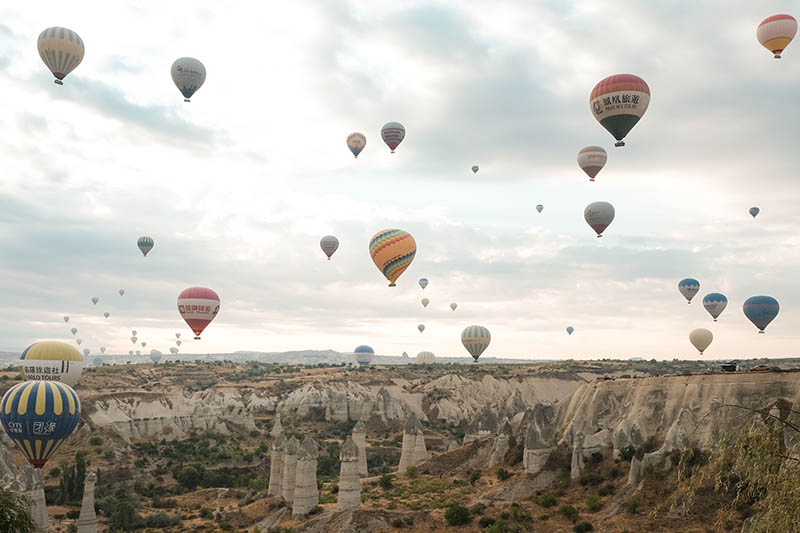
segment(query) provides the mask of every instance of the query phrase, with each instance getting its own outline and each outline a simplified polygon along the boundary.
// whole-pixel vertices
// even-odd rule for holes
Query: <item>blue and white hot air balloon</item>
[[[356,347],[354,351],[355,358],[358,364],[362,366],[369,365],[373,359],[374,355],[374,350],[369,346],[361,345]]]
[[[766,327],[778,315],[779,307],[778,301],[769,296],[754,296],[749,298],[744,302],[743,309],[745,316],[759,329],[759,333],[763,334]]]
[[[716,323],[718,317],[726,307],[728,302],[727,298],[722,293],[709,293],[704,297],[702,302],[704,307],[712,317]]]
[[[185,102],[189,102],[194,93],[202,86],[206,78],[206,70],[203,64],[199,60],[189,57],[183,57],[174,61],[171,68],[171,75],[174,83],[183,95]]]
[[[475,363],[477,363],[479,357],[489,345],[491,340],[491,335],[488,329],[482,326],[469,326],[463,330],[461,337],[462,343],[464,346],[474,359]]]
[[[154,241],[151,237],[147,236],[140,236],[137,241],[137,246],[145,257],[146,257],[154,245]]]
[[[758,207],[751,207],[749,210],[749,214],[754,218],[759,214],[760,210]]]
[[[687,299],[687,303],[690,304],[692,299],[699,291],[700,286],[699,281],[693,278],[685,278],[679,282],[678,287],[680,293]]]

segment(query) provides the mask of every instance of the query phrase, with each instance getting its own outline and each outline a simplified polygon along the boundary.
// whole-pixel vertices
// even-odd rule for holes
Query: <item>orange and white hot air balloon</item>
[[[793,39],[797,31],[797,22],[795,18],[787,14],[777,14],[763,20],[759,25],[757,29],[757,38],[760,44],[772,52],[775,59],[780,59],[783,51]]]
[[[602,147],[596,146],[588,146],[581,149],[577,156],[577,161],[580,167],[589,177],[590,181],[595,181],[595,177],[605,165],[607,161],[607,152]]]
[[[618,147],[626,145],[622,140],[638,122],[647,110],[650,100],[650,88],[642,78],[632,74],[616,74],[608,77],[600,81],[590,93],[590,108],[595,119],[618,141],[614,145]]]
[[[178,297],[177,302],[179,313],[195,334],[195,340],[200,340],[200,336],[203,331],[218,314],[220,307],[220,299],[216,292],[210,289],[202,287],[191,287],[182,291]]]

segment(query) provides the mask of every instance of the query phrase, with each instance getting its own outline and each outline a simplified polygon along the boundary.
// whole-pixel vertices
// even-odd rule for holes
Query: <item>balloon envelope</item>
[[[111,315],[110,314],[109,312],[104,312],[104,317],[107,318]]]
[[[743,306],[743,310],[746,317],[759,329],[759,333],[763,333],[768,324],[778,315],[779,307],[778,301],[769,296],[754,296],[747,299]]]
[[[177,332],[175,334],[176,339],[180,339],[181,335],[181,333]]]
[[[202,86],[206,78],[206,70],[203,64],[199,60],[189,57],[183,57],[174,61],[171,68],[171,76],[173,81],[184,97],[184,102],[189,102],[194,93]]]
[[[712,317],[716,323],[718,317],[726,307],[728,302],[727,298],[722,293],[709,293],[704,297],[702,302],[704,307]]]
[[[699,292],[700,284],[696,279],[692,278],[685,278],[680,281],[678,285],[679,292],[687,299],[687,303],[691,303],[692,298]]]
[[[615,209],[610,203],[602,201],[590,203],[584,210],[584,217],[586,222],[597,234],[598,238],[602,237],[602,233],[611,223],[614,219],[615,215]]]
[[[137,241],[137,245],[140,250],[146,258],[147,255],[154,246],[154,242],[152,238],[147,236],[141,236]]]
[[[135,343],[136,345],[136,343],[138,339],[136,336],[132,336],[130,339],[134,345]]]
[[[7,434],[17,445],[25,455],[28,461],[36,468],[41,469],[60,446],[69,436],[75,428],[80,418],[80,400],[75,392],[70,386],[59,382],[25,381],[10,388],[0,401],[0,421]]]
[[[795,18],[787,14],[777,14],[763,20],[759,25],[757,29],[757,38],[760,44],[773,53],[775,59],[780,59],[783,51],[793,39],[797,31],[797,22]]]
[[[121,289],[118,291],[120,296],[123,296],[125,294],[125,290],[123,289]]]
[[[77,340],[76,338],[76,342],[78,345],[82,344],[82,340],[83,339],[79,338]]]
[[[473,357],[475,362],[477,363],[479,357],[489,345],[491,340],[491,335],[488,329],[482,326],[469,326],[462,331],[461,337],[462,343],[467,350]]]
[[[396,229],[387,229],[377,232],[372,238],[369,245],[370,255],[375,265],[383,274],[389,282],[389,287],[394,287],[398,278],[410,265],[416,255],[416,242],[410,234],[402,230]]]
[[[420,286],[423,290],[426,288],[429,283],[428,279],[426,278],[420,278],[418,282]]]
[[[425,329],[425,325],[423,324],[419,324],[417,327],[417,328],[421,334]]]
[[[71,332],[74,336],[77,333],[78,329],[74,327],[70,329]]]
[[[749,210],[749,214],[754,218],[759,214],[760,210],[758,207],[751,207]]]
[[[208,288],[200,287],[192,287],[186,289],[179,294],[177,301],[178,310],[180,314],[195,334],[195,339],[200,341],[200,336],[203,331],[218,314],[220,307],[220,299],[216,292]]]
[[[416,359],[416,364],[435,364],[435,356],[432,352],[428,351],[422,351],[417,354]]]
[[[337,238],[331,235],[328,235],[323,237],[320,241],[320,247],[327,257],[329,261],[332,256],[339,246],[339,242]]]
[[[356,159],[366,145],[366,138],[362,133],[355,132],[348,135],[347,140],[347,145],[350,150],[353,154]]]
[[[396,148],[404,139],[406,132],[404,126],[398,122],[388,122],[381,128],[381,136],[383,140],[391,150],[391,153],[394,153]]]
[[[474,172],[472,173],[477,173],[479,169],[478,165],[473,165],[471,168],[471,170]]]
[[[83,353],[86,357],[87,356],[90,354],[90,349],[88,348],[84,348]]]
[[[70,317],[68,316],[64,316],[63,319],[66,324],[69,321]]]
[[[106,350],[106,348],[105,347],[101,347],[100,350],[102,354],[104,354]]]
[[[80,64],[84,56],[85,46],[78,34],[66,28],[60,27],[51,27],[43,31],[38,37],[37,46],[39,54],[42,60],[56,78],[55,84],[63,85],[62,80]]]
[[[574,328],[572,326],[568,326],[566,329],[567,333],[570,335],[574,332]]]
[[[355,348],[354,353],[355,358],[358,364],[363,366],[368,365],[373,359],[374,353],[373,349],[369,346],[361,345]]]
[[[161,360],[162,356],[162,353],[158,350],[152,349],[149,356],[153,363],[157,363]]]
[[[92,303],[95,305],[98,303],[99,299],[100,298],[96,297],[97,296],[91,298]]]
[[[182,342],[181,340],[177,340],[176,343],[177,346],[179,346],[183,343]]]
[[[690,332],[689,339],[693,346],[698,350],[700,355],[703,355],[704,350],[710,345],[713,339],[713,335],[711,331],[703,328],[699,328]]]
[[[454,302],[450,304],[450,307],[452,311],[455,311],[457,307],[457,303]]]
[[[423,298],[421,301],[423,307],[427,307],[429,303],[429,299],[427,298]]]
[[[537,210],[540,214],[543,210],[544,206],[542,204],[538,204],[536,207]]]
[[[588,146],[583,148],[578,152],[577,161],[580,167],[589,177],[590,181],[595,181],[595,177],[605,165],[607,161],[607,152],[602,147],[596,146]]]
[[[616,146],[624,146],[623,139],[638,122],[646,111],[650,100],[650,90],[645,81],[637,76],[630,74],[616,74],[608,77],[600,81],[593,89],[589,98],[591,110],[595,118],[617,141]]]
[[[26,380],[33,381],[52,381],[61,382],[71,386],[76,385],[81,375],[83,364],[83,358],[76,348],[68,344],[56,341],[42,341],[33,344],[26,348],[20,356],[23,374]]]
[[[144,349],[146,347],[147,343],[148,342],[144,341],[142,343],[141,341],[141,345]]]
[[[138,334],[137,330],[132,330],[131,334],[134,336],[136,336]]]

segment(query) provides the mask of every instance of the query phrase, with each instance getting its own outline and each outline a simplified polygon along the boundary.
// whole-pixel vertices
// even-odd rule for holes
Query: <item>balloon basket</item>
[[[56,80],[55,78],[54,83],[58,85],[62,85],[63,87],[63,82],[61,80],[57,79]]]
[[[391,150],[390,154],[391,153],[394,154],[395,152],[395,150]]]
[[[603,236],[601,235],[597,235],[597,238],[601,238]]]
[[[589,181],[592,182],[596,181],[595,180],[595,179],[590,177]]]
[[[331,257],[326,258],[330,261],[331,259]]]
[[[766,332],[763,330],[759,330],[758,334],[759,332],[759,334],[763,334]]]
[[[190,101],[190,99],[186,98],[185,97],[184,102],[185,102],[189,103]]]
[[[201,337],[200,336],[196,336],[195,335],[194,340],[201,340]]]
[[[779,54],[775,54],[774,57],[774,59],[781,59],[781,55]]]
[[[396,287],[396,284],[395,283],[391,283],[387,286],[392,287]]]
[[[625,145],[624,141],[618,141],[615,143],[615,147],[621,147],[625,146]]]

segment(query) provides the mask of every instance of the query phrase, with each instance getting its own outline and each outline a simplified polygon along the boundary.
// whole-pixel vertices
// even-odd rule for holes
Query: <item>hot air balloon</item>
[[[68,316],[64,316],[63,319],[65,323],[69,322],[70,317]]]
[[[152,349],[149,356],[151,360],[154,364],[156,364],[160,361],[162,357],[162,353],[158,350]]]
[[[90,349],[88,348],[84,348],[83,353],[86,357],[87,356],[90,354]]]
[[[588,146],[583,148],[578,152],[577,161],[580,167],[589,177],[590,181],[595,181],[595,177],[605,165],[607,161],[607,152],[602,147],[596,146]]]
[[[602,233],[611,223],[614,219],[615,215],[615,209],[610,203],[602,201],[590,203],[584,210],[584,217],[586,221],[597,234],[598,238],[602,237]]]
[[[179,346],[183,343],[182,342],[181,340],[177,340],[176,343],[177,346]]]
[[[145,236],[141,236],[137,241],[137,245],[140,250],[143,254],[146,257],[154,245],[154,241],[151,237]]]
[[[454,302],[450,304],[450,307],[452,311],[455,311],[457,307],[457,303]]]
[[[759,214],[760,210],[758,207],[751,207],[749,210],[749,214],[754,218]]]
[[[404,358],[408,358],[408,353],[404,351],[402,354],[403,359]]]
[[[129,355],[132,356],[134,355],[134,351],[133,350],[129,350]]]
[[[100,350],[103,355],[106,351],[106,347],[101,347]]]
[[[427,298],[423,298],[421,301],[423,307],[427,307],[429,303],[429,299]]]
[[[84,56],[85,48],[82,39],[74,31],[61,27],[49,27],[38,36],[37,46],[40,57],[55,77],[54,84],[63,85],[63,79],[80,64]]]
[[[111,315],[110,314],[109,312],[104,312],[104,317],[107,318]]]
[[[754,296],[747,299],[743,306],[743,310],[746,317],[759,329],[759,333],[763,334],[766,327],[778,314],[779,310],[779,305],[776,299],[769,296]]]
[[[78,329],[74,327],[70,329],[71,332],[74,336],[77,333]]]
[[[180,339],[181,335],[181,333],[177,332],[175,334],[176,339]]]
[[[57,382],[25,381],[10,388],[0,401],[0,421],[8,436],[16,443],[31,465],[38,469],[43,468],[47,461],[74,430],[80,418],[80,401],[74,390],[64,383]]]
[[[713,335],[711,331],[703,328],[699,328],[690,332],[689,339],[693,346],[699,351],[699,355],[703,355],[704,350],[710,345],[713,339]]]
[[[425,329],[425,325],[421,324],[420,323],[417,327],[417,328],[421,334]]]
[[[418,282],[418,283],[423,290],[426,288],[429,283],[428,279],[426,278],[420,278]]]
[[[23,351],[20,357],[23,375],[27,381],[56,381],[72,386],[76,385],[81,375],[83,364],[83,358],[77,349],[68,344],[56,341],[41,341],[31,345]]]
[[[783,51],[789,44],[797,33],[797,22],[795,18],[787,14],[778,14],[764,19],[759,25],[757,29],[757,38],[760,44],[773,53],[775,59],[780,59]]]
[[[690,304],[693,297],[699,292],[700,284],[696,279],[692,278],[685,278],[680,281],[678,285],[679,292],[687,299],[687,303]]]
[[[132,336],[130,339],[134,345],[135,343],[136,345],[136,343],[138,339],[136,336]]]
[[[125,290],[124,289],[120,289],[118,292],[120,296],[123,296],[125,294]]]
[[[536,209],[540,214],[543,211],[544,207],[542,204],[538,204],[536,207]]]
[[[728,302],[727,298],[722,293],[709,293],[703,298],[702,303],[704,307],[712,317],[716,323],[718,317],[726,307]]]
[[[174,347],[170,347],[170,353],[174,354],[178,353],[178,348]]]
[[[79,338],[77,340],[76,338],[76,342],[78,345],[82,344],[82,340],[83,339]]]
[[[477,363],[479,357],[489,345],[491,340],[491,335],[488,329],[482,326],[469,326],[463,330],[461,337],[462,343],[467,350],[472,356],[474,358],[474,362]]]
[[[131,334],[134,336],[136,336],[138,334],[137,330],[132,330]]]
[[[574,328],[572,326],[568,326],[566,329],[567,333],[571,336],[574,331]]]
[[[91,298],[92,303],[95,305],[98,303],[99,299],[99,298],[95,296]]]
[[[136,356],[140,356],[141,354],[140,350],[136,350],[135,353]]]
[[[366,138],[362,133],[355,132],[348,135],[347,140],[347,145],[350,150],[353,154],[356,159],[366,145]]]
[[[144,349],[147,345],[147,342],[145,341],[141,342],[142,349],[143,347]]]
[[[477,173],[479,169],[478,165],[473,165],[471,168],[471,170],[474,172],[472,173]]]
[[[410,234],[402,230],[396,229],[386,229],[378,232],[372,237],[369,246],[369,252],[374,263],[390,283],[390,287],[396,286],[396,281],[399,277],[410,265],[416,255],[416,242]]]
[[[648,107],[650,99],[650,91],[646,82],[637,76],[630,74],[616,74],[602,80],[595,86],[590,95],[590,108],[596,120],[616,138],[616,147],[625,146],[623,139],[642,117]]]
[[[369,346],[361,345],[356,347],[354,351],[355,358],[358,364],[362,366],[369,365],[373,359],[374,353],[373,349]]]
[[[336,236],[328,235],[323,237],[320,241],[320,246],[322,250],[326,255],[329,261],[334,253],[339,247],[339,242]]]
[[[218,314],[220,307],[220,299],[216,292],[210,289],[201,287],[192,287],[186,289],[179,294],[177,302],[179,313],[189,326],[195,335],[195,340],[200,340],[200,336],[203,331]]]
[[[388,122],[381,128],[381,136],[383,140],[391,150],[391,153],[395,153],[396,148],[403,140],[406,134],[404,126],[398,122]]]
[[[422,351],[417,354],[416,359],[416,364],[435,364],[435,356],[432,352],[428,351]]]
[[[184,96],[184,102],[189,102],[194,93],[203,85],[206,77],[206,70],[203,64],[199,60],[189,57],[183,57],[174,61],[171,68],[171,73],[172,79],[176,86]]]

